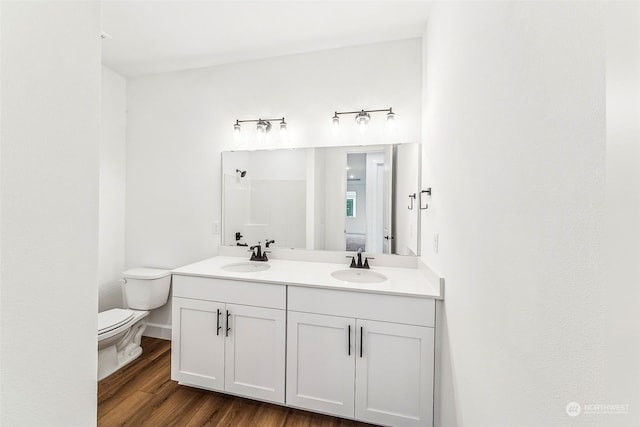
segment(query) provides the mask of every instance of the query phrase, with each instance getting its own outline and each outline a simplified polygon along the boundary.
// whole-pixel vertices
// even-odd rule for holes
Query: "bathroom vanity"
[[[391,426],[432,426],[434,422],[434,378],[436,362],[436,337],[438,301],[443,296],[443,281],[418,260],[415,268],[382,267],[372,266],[371,270],[347,269],[348,265],[332,262],[315,262],[279,259],[253,263],[238,257],[220,256],[173,270],[172,347],[172,378],[181,384],[213,390],[356,420]]]

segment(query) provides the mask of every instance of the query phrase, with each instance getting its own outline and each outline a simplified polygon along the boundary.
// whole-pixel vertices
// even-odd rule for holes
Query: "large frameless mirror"
[[[418,193],[420,174],[420,143],[400,144],[222,152],[222,173],[223,245],[242,246],[274,239],[273,247],[341,251],[358,251],[404,255],[419,255],[418,239],[419,231],[419,207],[410,196]]]

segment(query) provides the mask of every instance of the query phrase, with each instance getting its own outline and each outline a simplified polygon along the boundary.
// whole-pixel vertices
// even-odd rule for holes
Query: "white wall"
[[[418,243],[419,235],[418,218],[420,213],[417,196],[420,190],[420,144],[401,144],[396,147],[396,152],[394,164],[394,205],[393,216],[395,239],[395,253],[402,255],[414,255],[418,253]],[[415,193],[417,198],[413,201],[413,209],[409,211],[410,200],[408,196]]]
[[[2,347],[0,424],[4,426],[90,426],[96,423],[97,322],[98,232],[98,159],[100,107],[100,8],[98,2],[1,2],[1,50],[2,126],[0,133],[1,209],[0,235],[2,304],[0,318]]]
[[[317,206],[325,206],[326,190],[326,168],[325,166],[326,154],[325,150],[319,149],[313,149],[313,159],[308,161],[313,164],[313,186],[309,188],[308,194],[309,199],[314,198],[308,201],[308,206],[313,206],[313,209],[308,209],[309,214],[314,216],[308,216],[308,221],[312,222],[313,230],[308,230],[308,236],[313,234],[313,246],[307,246],[307,249],[316,249],[320,250],[325,249],[326,225],[324,209],[316,209]],[[308,245],[312,239],[308,239]]]
[[[607,5],[607,63],[606,73],[607,95],[606,102],[607,110],[606,217],[606,287],[607,332],[605,341],[607,350],[607,402],[629,405],[630,412],[627,416],[613,415],[606,421],[612,426],[640,426],[640,391],[637,380],[640,376],[640,318],[637,313],[640,302],[640,230],[639,224],[640,215],[640,4],[615,2]]]
[[[221,236],[212,234],[212,222],[221,219],[221,191],[220,152],[226,150],[252,148],[297,147],[418,142],[421,135],[420,125],[422,64],[420,39],[400,41],[273,58],[202,69],[134,78],[127,81],[127,132],[126,267],[147,266],[173,268],[216,255]],[[360,108],[383,108],[392,107],[397,114],[395,134],[387,136],[384,114],[373,115],[369,130],[362,136],[351,117],[345,117],[338,135],[333,134],[331,120],[334,111],[349,111]],[[277,128],[273,130],[261,144],[255,140],[255,132],[249,124],[243,128],[244,142],[234,142],[233,125],[236,120],[286,116],[289,129],[287,141],[281,141]],[[152,314],[151,322],[170,324],[169,306]]]
[[[103,311],[111,308],[122,307],[122,289],[119,281],[125,268],[125,202],[126,186],[125,177],[126,157],[126,79],[103,65],[102,70],[101,99],[100,153],[99,230],[99,310]]]
[[[434,188],[429,210],[423,213],[422,258],[447,278],[444,311],[441,418],[443,426],[522,426],[599,424],[597,416],[569,417],[565,410],[568,402],[602,403],[604,336],[602,233],[603,229],[605,169],[605,54],[602,6],[596,3],[500,2],[492,3],[440,3],[434,7],[424,38],[424,105],[423,185]],[[439,232],[439,254],[435,254],[430,243],[433,232]]]
[[[4,107],[2,102],[3,90],[2,79],[3,73],[2,58],[1,54],[2,50],[3,42],[2,30],[4,26],[3,23],[2,3],[0,3],[0,238],[2,235],[2,220],[3,216],[2,201],[2,167],[2,139],[3,121],[2,112]],[[2,254],[3,246],[0,242],[0,422],[2,417],[3,399],[3,385],[4,381],[1,374],[3,365],[3,341],[2,312],[3,303],[2,296],[3,269],[2,262]]]

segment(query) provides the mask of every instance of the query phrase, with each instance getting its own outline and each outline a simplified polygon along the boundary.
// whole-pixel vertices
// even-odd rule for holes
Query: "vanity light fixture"
[[[256,123],[256,131],[260,134],[264,134],[270,132],[272,126],[271,121],[280,121],[279,128],[281,132],[287,132],[287,124],[284,117],[281,118],[261,119],[263,118],[252,120],[236,120],[236,123],[234,125],[234,134],[237,138],[241,133],[241,123]]]
[[[363,129],[368,124],[371,119],[370,113],[385,112],[387,113],[387,124],[392,125],[395,119],[395,114],[392,110],[392,107],[387,109],[382,109],[366,110],[362,109],[358,111],[335,112],[332,120],[334,128],[338,127],[340,122],[339,116],[341,115],[356,114],[355,120],[358,125]]]

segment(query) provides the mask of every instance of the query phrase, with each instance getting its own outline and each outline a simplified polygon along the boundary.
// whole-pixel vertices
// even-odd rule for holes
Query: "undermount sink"
[[[249,273],[263,271],[269,269],[270,265],[265,263],[251,262],[239,262],[225,265],[221,267],[221,269],[228,272],[245,273]]]
[[[378,283],[383,282],[387,280],[386,276],[380,273],[365,269],[345,269],[343,270],[338,270],[331,273],[331,276],[336,279],[346,282],[357,283]]]

